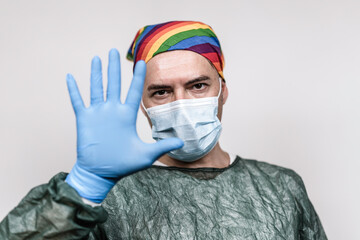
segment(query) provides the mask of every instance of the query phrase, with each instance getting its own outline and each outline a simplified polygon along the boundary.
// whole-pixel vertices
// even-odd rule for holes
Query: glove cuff
[[[99,176],[93,173],[87,171],[82,168],[76,163],[69,174],[66,177],[65,181],[77,191],[81,197],[89,200],[96,203],[101,203],[105,199],[107,194],[116,183],[116,181],[112,179],[107,179]]]

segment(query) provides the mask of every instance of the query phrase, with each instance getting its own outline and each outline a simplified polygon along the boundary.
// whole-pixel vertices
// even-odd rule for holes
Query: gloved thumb
[[[155,143],[151,144],[151,150],[155,160],[157,159],[164,154],[173,150],[183,147],[184,143],[180,138],[166,138],[168,139],[161,140]]]

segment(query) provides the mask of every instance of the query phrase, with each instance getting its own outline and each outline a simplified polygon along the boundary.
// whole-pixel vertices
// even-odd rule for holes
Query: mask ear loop
[[[219,98],[221,94],[222,90],[222,81],[221,83],[222,79],[223,78],[219,77],[219,82],[220,86],[218,96],[217,94],[217,98]]]
[[[141,105],[149,117],[149,114],[147,109],[144,105],[142,98],[141,101]]]

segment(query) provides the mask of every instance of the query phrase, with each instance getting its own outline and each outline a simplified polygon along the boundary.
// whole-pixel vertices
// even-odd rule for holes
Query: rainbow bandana
[[[126,58],[135,62],[143,60],[147,63],[152,58],[158,54],[163,52],[175,50],[187,50],[195,52],[205,57],[211,62],[218,72],[220,76],[224,79],[223,72],[224,64],[224,60],[219,41],[211,27],[201,22],[187,21],[173,21],[154,25],[149,25],[142,28],[138,31],[130,47]]]

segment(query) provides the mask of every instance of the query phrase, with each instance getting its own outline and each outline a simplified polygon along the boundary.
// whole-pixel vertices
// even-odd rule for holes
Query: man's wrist
[[[68,184],[76,190],[81,197],[95,203],[101,203],[105,198],[107,194],[116,183],[114,180],[104,178],[83,169],[76,164],[75,164],[72,170],[67,176],[65,180]]]

